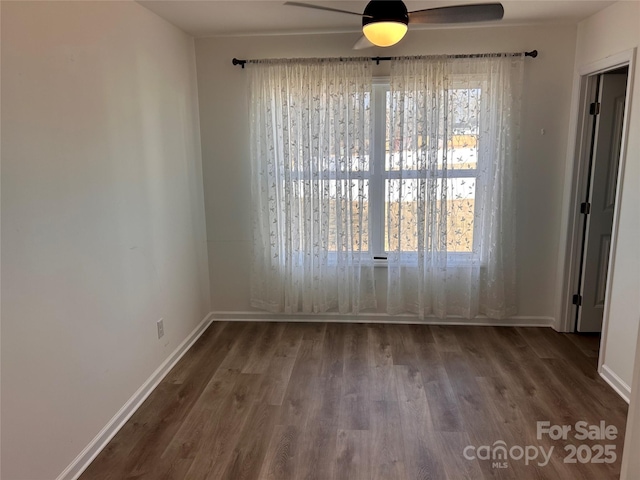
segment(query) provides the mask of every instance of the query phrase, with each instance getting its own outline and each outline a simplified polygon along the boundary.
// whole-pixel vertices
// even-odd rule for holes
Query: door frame
[[[586,196],[593,129],[589,106],[595,94],[599,75],[628,65],[626,94],[614,212],[606,287],[601,341],[599,354],[598,371],[601,370],[607,333],[610,307],[611,283],[615,267],[621,199],[626,159],[630,114],[630,109],[634,78],[636,47],[578,68],[575,77],[567,161],[565,173],[565,195],[563,201],[561,244],[559,255],[559,281],[560,291],[556,305],[556,330],[563,332],[574,332],[576,327],[576,306],[572,304],[572,295],[576,293],[579,282],[584,224],[582,215],[579,211],[579,206]]]

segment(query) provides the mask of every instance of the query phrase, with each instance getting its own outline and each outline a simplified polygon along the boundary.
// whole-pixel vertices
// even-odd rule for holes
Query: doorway
[[[565,205],[567,232],[564,254],[563,291],[560,297],[558,331],[570,332],[602,334],[600,357],[603,353],[606,335],[610,293],[609,286],[615,266],[615,258],[621,190],[620,180],[623,176],[628,132],[630,82],[632,81],[635,51],[629,50],[583,67],[579,71],[574,107],[577,113],[573,120],[576,142],[570,156],[573,160],[567,167],[568,194]]]
[[[595,93],[589,105],[589,114],[592,118],[592,130],[585,199],[580,205],[583,225],[579,280],[577,292],[571,301],[576,305],[575,331],[582,333],[602,332],[602,327],[615,207],[626,98],[626,93],[629,68],[626,66],[595,75],[592,81],[595,86]]]

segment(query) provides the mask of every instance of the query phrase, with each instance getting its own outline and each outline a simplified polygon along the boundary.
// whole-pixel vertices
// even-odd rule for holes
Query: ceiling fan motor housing
[[[406,7],[402,0],[371,0],[366,7],[363,13],[362,21],[363,27],[371,23],[384,22],[398,22],[408,25],[409,21],[408,12]]]

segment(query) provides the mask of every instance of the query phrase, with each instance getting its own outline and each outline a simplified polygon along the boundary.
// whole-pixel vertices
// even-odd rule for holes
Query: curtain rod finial
[[[244,70],[245,66],[246,60],[240,60],[236,58],[233,58],[232,60],[232,64],[235,66],[240,65]]]

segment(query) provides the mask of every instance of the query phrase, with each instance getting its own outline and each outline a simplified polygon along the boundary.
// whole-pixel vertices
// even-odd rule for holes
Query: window
[[[474,250],[475,204],[478,179],[478,159],[479,117],[482,95],[482,81],[462,77],[446,93],[447,125],[430,139],[416,136],[410,142],[409,148],[402,148],[397,140],[403,135],[390,127],[390,115],[393,103],[402,100],[392,98],[388,79],[376,79],[372,91],[364,94],[364,103],[371,111],[371,138],[367,135],[362,149],[358,151],[349,171],[345,171],[345,163],[337,161],[349,148],[343,141],[332,146],[325,164],[330,168],[315,172],[294,171],[299,179],[292,195],[297,199],[315,195],[310,190],[314,178],[320,180],[320,188],[325,189],[330,199],[330,208],[325,212],[329,222],[328,252],[340,251],[337,225],[346,197],[350,198],[354,215],[362,215],[362,222],[354,224],[354,229],[349,238],[351,248],[360,247],[366,255],[384,260],[390,250],[400,250],[408,262],[413,262],[412,253],[418,252],[420,235],[405,235],[403,241],[392,234],[393,226],[391,220],[398,217],[401,209],[406,224],[418,226],[418,198],[421,180],[432,178],[439,193],[445,187],[447,208],[437,210],[446,213],[446,250],[450,261],[463,262]],[[436,143],[437,168],[426,170],[419,167],[419,157],[430,148],[430,143]]]
[[[418,236],[408,237],[399,245],[400,240],[391,233],[392,227],[390,220],[398,216],[402,208],[406,223],[418,225],[418,209],[416,200],[423,182],[428,176],[435,178],[435,186],[440,192],[443,187],[447,189],[446,249],[451,260],[463,261],[474,249],[475,203],[478,168],[478,155],[479,113],[482,89],[480,82],[470,86],[468,82],[458,88],[450,89],[448,93],[448,108],[450,112],[447,138],[436,139],[437,169],[417,168],[419,155],[430,147],[428,138],[415,137],[413,148],[401,149],[397,142],[398,135],[390,128],[390,108],[392,101],[388,80],[376,80],[369,100],[372,116],[372,138],[367,141],[368,151],[358,165],[357,177],[362,181],[354,181],[352,173],[350,185],[353,198],[364,198],[364,202],[358,202],[364,217],[362,232],[355,232],[354,237],[362,241],[362,250],[377,258],[384,259],[390,250],[401,250],[411,262],[411,254],[418,251]],[[337,198],[336,189],[346,187],[341,182],[340,171],[332,171],[327,178],[332,198]],[[330,251],[337,251],[335,225],[331,229]],[[392,145],[394,137],[397,144]],[[333,207],[333,212],[340,210]]]
[[[389,82],[373,82],[370,60],[318,59],[265,62],[250,68],[252,193],[255,208],[252,274],[252,306],[272,311],[319,312],[335,308],[340,312],[358,312],[376,305],[373,257],[387,258],[387,313],[414,312],[420,317],[458,315],[470,318],[481,313],[498,319],[515,313],[515,197],[514,175],[524,57],[503,54],[467,58],[413,57],[391,59]]]

